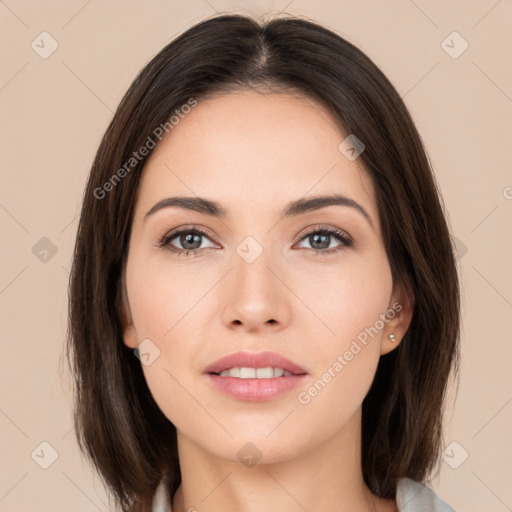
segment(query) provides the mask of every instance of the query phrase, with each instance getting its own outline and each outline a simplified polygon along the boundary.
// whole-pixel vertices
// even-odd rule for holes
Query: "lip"
[[[219,373],[224,370],[237,367],[261,368],[270,367],[277,367],[296,375],[303,374],[307,374],[306,370],[297,364],[287,358],[276,353],[267,351],[258,353],[240,351],[229,355],[219,359],[205,368],[204,373],[210,374],[215,373]],[[257,379],[260,380],[271,380],[269,379]],[[249,380],[256,380],[254,379],[246,379]]]
[[[205,374],[206,378],[215,388],[228,396],[237,400],[252,402],[259,402],[271,400],[285,393],[302,384],[307,374],[258,379],[259,378],[249,378],[245,379],[233,377],[221,377],[215,374]]]
[[[276,353],[270,352],[253,353],[247,352],[238,352],[222,358],[208,366],[204,372],[206,377],[215,388],[228,396],[237,400],[256,402],[266,401],[277,397],[300,385],[307,375],[307,371],[296,363]],[[217,374],[224,370],[236,367],[247,367],[254,368],[279,367],[294,375],[270,378],[251,378],[245,379],[233,377],[221,377]]]

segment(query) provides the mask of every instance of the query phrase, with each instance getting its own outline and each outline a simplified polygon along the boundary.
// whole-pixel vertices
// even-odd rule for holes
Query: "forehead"
[[[350,161],[338,148],[347,135],[340,124],[324,107],[310,99],[283,94],[244,91],[226,94],[202,100],[174,126],[153,151],[144,169],[139,192],[141,207],[150,208],[153,202],[168,195],[198,195],[218,200],[228,207],[231,202],[245,201],[245,208],[269,207],[269,203],[280,205],[308,194],[340,193],[352,197],[366,206],[375,215],[375,201],[372,183],[360,160]]]

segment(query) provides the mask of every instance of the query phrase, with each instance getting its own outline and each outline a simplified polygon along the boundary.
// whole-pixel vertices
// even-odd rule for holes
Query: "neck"
[[[178,448],[182,481],[174,497],[172,507],[172,512],[184,512],[198,509],[202,512],[226,511],[259,512],[263,510],[279,510],[285,512],[297,512],[307,510],[321,510],[325,512],[397,512],[396,500],[385,500],[372,494],[364,482],[361,469],[361,408],[344,427],[320,446],[312,446],[310,450],[291,459],[283,460],[270,464],[259,464],[249,467],[240,462],[221,458],[209,453],[178,431]]]

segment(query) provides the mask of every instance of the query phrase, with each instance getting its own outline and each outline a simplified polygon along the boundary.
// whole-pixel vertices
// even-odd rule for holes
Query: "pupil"
[[[190,234],[182,235],[181,240],[182,238],[181,242],[184,248],[188,249],[192,249],[199,248],[201,244],[200,243],[200,239],[201,235],[189,233]],[[198,246],[196,247],[187,247],[186,243],[187,244],[194,244],[194,238],[196,238],[195,243],[199,242]]]
[[[312,236],[313,240],[312,244],[310,240],[311,245],[315,248],[326,248],[330,245],[329,244],[328,242],[326,246],[325,243],[326,239],[327,240],[330,235],[322,234],[316,234]],[[317,243],[321,245],[321,247],[315,247],[315,243],[316,245]],[[319,241],[319,239],[323,239],[324,243],[322,245],[322,241]]]

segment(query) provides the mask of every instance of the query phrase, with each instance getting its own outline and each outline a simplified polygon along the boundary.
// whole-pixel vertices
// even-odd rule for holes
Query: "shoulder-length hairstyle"
[[[395,498],[397,479],[405,476],[424,483],[439,462],[443,438],[442,419],[450,372],[459,373],[459,286],[454,249],[436,182],[418,131],[400,95],[378,67],[358,48],[332,31],[304,18],[284,16],[259,22],[248,16],[218,15],[197,24],[169,43],[143,68],[128,89],[104,135],[92,165],[83,200],[70,279],[67,355],[73,379],[75,397],[74,424],[79,447],[92,463],[122,511],[148,510],[158,483],[165,474],[170,475],[168,495],[171,499],[181,480],[174,425],[162,413],[148,389],[138,357],[122,342],[123,272],[140,176],[151,151],[138,151],[157,139],[158,127],[172,127],[171,117],[187,110],[183,107],[217,93],[265,87],[281,92],[302,94],[324,105],[349,134],[355,134],[366,146],[359,159],[371,177],[375,188],[384,241],[394,283],[407,283],[414,297],[414,312],[408,331],[396,349],[381,357],[373,384],[362,404],[362,469],[365,482],[373,493],[384,498]]]

